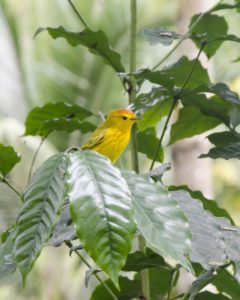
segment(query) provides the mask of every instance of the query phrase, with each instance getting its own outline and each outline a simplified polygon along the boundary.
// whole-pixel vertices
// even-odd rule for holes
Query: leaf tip
[[[33,39],[33,40],[42,32],[46,30],[47,29],[43,27],[39,27],[34,34]]]

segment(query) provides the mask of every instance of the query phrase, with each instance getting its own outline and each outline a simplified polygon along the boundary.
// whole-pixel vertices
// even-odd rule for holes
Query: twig
[[[42,139],[34,154],[30,167],[29,172],[28,179],[28,183],[29,183],[31,178],[33,167],[35,163],[36,159],[41,147],[43,144],[43,143],[45,140],[49,135],[49,133],[43,137],[42,138]]]
[[[98,281],[102,284],[112,297],[114,300],[118,300],[118,298],[108,285],[104,282],[98,274],[94,273],[93,275],[95,276]],[[73,251],[88,268],[91,269],[91,266],[84,257],[80,254],[78,250],[74,249],[76,250],[73,250]],[[70,241],[65,241],[65,244],[71,249],[73,245],[72,244]]]
[[[181,38],[180,39],[174,47],[153,67],[153,70],[157,69],[165,60],[169,58],[182,43],[185,39],[185,36],[190,34],[191,32],[200,21],[205,14],[211,13],[212,10],[218,5],[222,2],[224,1],[222,0],[221,0],[212,7],[204,13],[201,13],[192,25],[190,26],[188,31],[186,35]]]
[[[19,196],[22,202],[23,202],[22,195],[5,177],[1,177],[3,178],[0,178],[0,182],[1,181],[4,183],[13,191]]]
[[[184,89],[187,85],[193,73],[197,63],[200,55],[203,50],[204,46],[205,46],[205,42],[202,42],[201,46],[197,55],[195,59],[191,69],[184,82],[178,95],[175,95],[173,98],[173,102],[166,120],[157,146],[155,152],[154,157],[152,163],[150,167],[150,171],[152,170],[156,161],[159,150],[162,144],[163,139],[168,126],[168,124],[172,115],[173,111],[178,100],[181,96]]]
[[[79,12],[74,5],[71,0],[68,0],[69,3],[73,10],[80,20],[83,25],[87,28],[88,27],[86,23],[82,17]]]

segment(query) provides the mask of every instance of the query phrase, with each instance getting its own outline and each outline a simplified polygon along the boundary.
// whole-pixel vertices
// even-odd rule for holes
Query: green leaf
[[[222,99],[231,103],[235,104],[240,105],[240,101],[239,96],[236,92],[230,90],[229,86],[224,83],[218,83],[216,84],[211,86],[211,84],[206,90],[206,92],[211,92],[218,96]]]
[[[200,291],[206,286],[210,283],[215,276],[213,273],[213,270],[210,270],[206,272],[201,274],[200,275],[192,284],[189,290],[189,300],[193,300],[197,298],[196,297],[199,291]]]
[[[229,115],[230,119],[230,123],[234,129],[240,124],[240,108],[237,106],[236,106],[230,111]]]
[[[222,131],[224,132],[220,132],[214,133],[208,136],[207,137],[210,142],[216,146],[220,146],[219,147],[227,145],[231,143],[234,143],[240,141],[240,134],[237,133],[232,131]]]
[[[1,280],[6,277],[13,273],[16,269],[16,264],[12,253],[14,245],[12,233],[11,232],[4,244],[0,245],[0,280]]]
[[[226,4],[224,3],[220,4],[222,3],[215,5],[217,6],[213,6],[215,7],[209,11],[211,13],[215,11],[229,9],[233,9],[240,8],[240,2],[236,2],[235,4]]]
[[[204,115],[213,117],[218,119],[223,123],[227,125],[229,124],[229,118],[228,111],[231,104],[228,102],[224,101],[220,98],[218,96],[214,96],[210,98],[207,98],[206,95],[202,94],[197,94],[193,92],[192,94],[189,94],[185,96],[181,99],[182,104],[186,107],[195,107],[201,111]]]
[[[139,229],[147,241],[149,247],[165,257],[170,257],[181,264],[186,268],[191,269],[191,266],[187,258],[187,254],[190,252],[191,246],[191,232],[186,218],[178,206],[176,200],[172,197],[158,185],[141,175],[138,175],[132,172],[124,171],[123,174],[131,191],[135,217]]]
[[[220,293],[223,293],[231,297],[231,299],[237,300],[239,298],[240,292],[240,286],[239,284],[231,274],[229,274],[229,272],[225,270],[223,270],[217,274],[219,275],[215,277],[211,283],[215,286]]]
[[[201,34],[206,33],[206,40],[212,40],[217,37],[227,34],[228,28],[227,22],[226,22],[224,17],[212,14],[204,14],[201,18],[197,24],[195,24],[194,28],[191,32],[195,34]],[[206,45],[203,50],[210,59],[216,52],[222,43],[222,41],[216,41],[215,43],[211,43]],[[200,16],[199,14],[193,16],[189,25],[189,28],[193,27],[192,26]],[[193,40],[197,47],[199,48],[201,47],[201,43],[197,40]]]
[[[137,136],[138,140],[138,151],[142,153],[146,154],[149,159],[153,159],[155,157],[155,153],[158,143],[159,145],[159,140],[156,136],[156,129],[154,128],[147,128],[146,130],[138,132]],[[156,161],[162,162],[164,158],[164,154],[163,149],[161,146],[157,154]]]
[[[4,176],[11,171],[14,166],[21,160],[21,158],[15,151],[11,146],[6,146],[2,144],[0,144],[0,174],[1,172]]]
[[[130,280],[129,278],[125,277],[119,277],[119,281],[120,291],[116,289],[116,288],[113,284],[109,279],[105,281],[105,283],[114,293],[118,298],[120,300],[127,300],[138,299],[141,295],[142,294],[141,289],[141,284],[140,280]],[[96,287],[91,296],[90,300],[101,300],[99,299],[106,300],[112,300],[113,298],[102,283]]]
[[[14,255],[17,263],[17,265],[21,272],[25,282],[26,277],[43,248],[47,242],[52,232],[54,224],[55,224],[58,218],[58,214],[61,206],[64,202],[64,186],[65,174],[67,169],[68,157],[65,153],[58,153],[47,160],[36,172],[33,176],[31,181],[24,193],[24,203],[16,224],[15,235]]]
[[[178,120],[172,125],[170,133],[170,140],[169,145],[173,144],[174,143],[178,140],[180,139],[192,137],[192,136],[200,134],[213,128],[220,124],[220,121],[217,119],[203,114],[197,109],[193,107],[185,107],[181,109],[180,108],[179,113]]]
[[[159,43],[163,44],[164,46],[168,46],[172,44],[173,41],[177,39],[183,38],[185,37],[173,31],[167,30],[164,28],[159,27],[161,28],[159,28],[145,28],[143,31],[143,36],[147,39],[150,44],[151,45],[155,45]],[[186,36],[185,36],[186,39],[188,37]]]
[[[237,143],[231,143],[224,146],[220,147],[211,148],[209,152],[206,154],[204,154],[200,155],[200,159],[201,158],[209,157],[214,159],[218,158],[222,158],[227,160],[230,159],[235,158],[240,159],[240,142],[235,142]]]
[[[224,217],[228,219],[233,225],[234,223],[231,217],[225,209],[219,207],[216,201],[214,200],[208,199],[205,197],[204,196],[201,191],[194,191],[190,190],[187,186],[171,186],[170,185],[169,190],[177,191],[175,190],[184,190],[190,194],[192,198],[199,200],[202,204],[205,211],[206,210],[212,213],[214,216],[219,217]]]
[[[216,218],[207,211],[205,211],[201,202],[197,200],[193,199],[189,193],[185,191],[177,191],[171,192],[171,196],[175,199],[187,218],[189,222],[192,234],[192,247],[191,251],[190,256],[191,261],[199,263],[206,269],[210,269],[210,268],[224,264],[227,258],[226,251],[226,246],[223,240],[223,236],[221,226],[219,225],[218,218]]]
[[[69,31],[61,26],[57,28],[46,28],[46,29],[53,39],[64,38],[70,45],[75,46],[81,45],[87,47],[89,51],[98,56],[99,56],[117,72],[124,72],[125,70],[121,62],[120,54],[114,51],[109,44],[108,38],[102,30],[93,31],[86,27],[82,32],[77,32]]]
[[[228,35],[224,35],[216,37],[207,41],[207,45],[218,42],[221,41],[219,42],[230,41],[240,43],[240,38],[232,34]]]
[[[167,266],[163,258],[158,254],[154,252],[150,249],[146,248],[145,252],[139,251],[129,254],[125,265],[122,270],[130,272],[131,271],[140,271],[144,269],[149,268],[165,267]]]
[[[137,122],[139,131],[145,130],[147,128],[156,126],[159,121],[164,117],[168,115],[172,104],[172,100],[171,102],[170,99],[163,99],[163,100],[157,103],[157,104],[146,110],[142,116],[142,120]]]
[[[58,102],[56,103],[48,103],[41,107],[35,107],[27,116],[25,124],[26,128],[25,135],[36,135],[45,136],[54,130],[64,130],[70,132],[74,130],[79,130],[84,133],[89,132],[95,129],[95,127],[93,124],[86,122],[82,122],[85,118],[93,115],[91,112],[79,106],[63,102]]]
[[[70,159],[69,178],[68,182],[69,186],[69,198],[71,202],[70,207],[72,218],[75,224],[78,236],[84,246],[84,248],[100,268],[108,274],[116,286],[118,286],[118,275],[121,269],[124,265],[128,254],[131,248],[131,244],[135,230],[135,224],[133,218],[130,195],[128,187],[119,170],[111,164],[110,160],[94,151],[79,151],[70,155]]]
[[[206,291],[201,293],[200,293],[193,299],[198,300],[228,300],[231,299],[226,296],[222,294],[214,294],[210,292]],[[232,299],[234,299],[233,297]]]

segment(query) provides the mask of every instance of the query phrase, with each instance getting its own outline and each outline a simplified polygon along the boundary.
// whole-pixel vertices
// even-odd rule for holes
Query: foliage
[[[164,165],[159,169],[143,174],[113,166],[107,158],[95,152],[73,148],[52,156],[42,164],[33,176],[22,195],[11,185],[6,176],[20,159],[12,147],[0,144],[0,171],[3,176],[1,180],[14,190],[23,202],[22,209],[13,227],[6,233],[2,234],[2,244],[0,248],[0,279],[7,276],[19,269],[24,282],[45,245],[59,246],[65,244],[82,259],[89,269],[86,275],[86,284],[93,275],[101,282],[92,293],[91,299],[131,299],[143,296],[142,284],[144,271],[149,270],[149,276],[151,299],[170,299],[173,287],[177,284],[180,268],[184,268],[193,273],[196,278],[189,290],[185,292],[181,299],[236,299],[239,295],[239,285],[232,271],[227,269],[231,265],[237,267],[239,263],[240,228],[234,225],[228,213],[217,206],[216,202],[206,199],[201,193],[191,190],[187,187],[166,187],[162,181],[163,172],[169,170],[169,165]],[[149,69],[141,69],[128,74],[121,62],[121,55],[111,48],[106,34],[102,30],[94,31],[87,27],[82,32],[73,32],[62,27],[45,29],[53,39],[63,37],[70,46],[84,46],[93,54],[100,57],[114,69],[124,88],[131,98],[133,89],[136,94],[132,104],[132,109],[143,114],[143,120],[138,122],[139,131],[134,136],[138,151],[146,155],[152,162],[151,170],[156,161],[164,162],[164,146],[163,142],[173,111],[178,111],[178,117],[175,123],[171,124],[169,145],[179,140],[203,133],[221,124],[225,126],[223,132],[208,134],[208,139],[215,147],[200,157],[220,158],[227,159],[240,157],[239,147],[240,143],[238,128],[240,121],[239,96],[224,83],[211,83],[208,72],[198,60],[203,51],[210,59],[225,41],[240,42],[239,38],[228,33],[227,19],[212,13],[217,10],[238,9],[238,5],[218,5],[208,12],[191,17],[189,32],[183,35],[164,29],[145,29],[144,33],[151,44],[161,43],[167,47],[176,39],[182,41],[188,38],[193,40],[198,50],[196,58],[191,60],[184,55],[171,65],[165,66],[161,70]],[[60,103],[46,103],[43,107],[36,107],[27,115],[25,135],[40,135],[43,140],[53,131],[65,131],[70,133],[76,130],[86,133],[94,130],[97,126],[85,120],[95,115],[92,112],[76,104]],[[131,248],[135,233],[146,240],[147,247],[131,253]],[[80,252],[86,251],[98,268],[92,268]],[[210,283],[216,287],[218,294],[200,291]],[[148,81],[153,86],[148,93],[143,93],[141,89],[143,84]],[[133,280],[120,275],[121,271],[135,273]],[[156,126],[162,127],[161,136],[157,139]],[[104,281],[100,278],[102,270],[109,278]],[[71,242],[76,239],[82,243],[76,247]],[[37,35],[44,30],[38,29]]]

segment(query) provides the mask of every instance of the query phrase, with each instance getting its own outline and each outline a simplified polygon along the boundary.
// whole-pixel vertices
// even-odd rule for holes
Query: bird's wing
[[[100,130],[102,131],[94,132],[82,147],[82,149],[92,149],[96,146],[98,145],[104,140],[105,132],[104,130]]]

